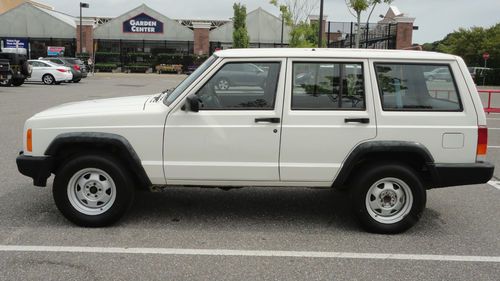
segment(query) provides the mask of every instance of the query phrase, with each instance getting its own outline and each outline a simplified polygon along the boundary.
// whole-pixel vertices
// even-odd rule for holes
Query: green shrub
[[[109,63],[96,63],[94,66],[96,71],[103,72],[110,72],[118,67],[117,64]]]
[[[150,67],[151,69],[150,65],[140,64],[132,64],[124,67],[124,70],[127,71],[134,73],[145,73]]]

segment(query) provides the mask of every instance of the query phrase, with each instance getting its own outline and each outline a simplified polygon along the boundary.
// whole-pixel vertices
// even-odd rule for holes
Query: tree
[[[368,22],[377,4],[379,4],[383,2],[389,4],[393,2],[393,0],[345,0],[347,6],[350,10],[351,14],[356,17],[357,21],[357,28],[355,42],[355,48],[359,48],[360,39],[361,33],[361,16],[363,12],[367,10],[371,7],[369,15],[367,19],[367,25],[368,27]]]
[[[286,8],[287,13],[287,17],[290,22],[290,25],[294,26],[307,21],[312,12],[317,9],[319,4],[319,0],[280,0],[282,1],[275,0],[271,0],[270,3],[280,8],[280,10],[283,14],[283,8]]]
[[[317,46],[319,40],[317,31],[320,26],[316,23],[311,23],[307,21],[312,12],[318,7],[319,1],[315,0],[285,0],[280,3],[278,0],[271,0],[270,3],[278,7],[280,10],[282,18],[291,29],[289,46],[298,48],[313,47]]]
[[[423,45],[423,49],[429,51],[437,51],[461,56],[469,66],[484,66],[484,61],[482,57],[484,52],[488,52],[490,54],[490,58],[488,61],[488,67],[500,68],[500,23],[488,28],[479,27],[465,28],[461,28],[449,34],[442,40],[431,43],[427,43]]]
[[[247,14],[245,5],[236,2],[233,6],[234,13],[233,24],[233,48],[249,48],[249,37],[246,25],[246,16]]]
[[[292,28],[290,35],[290,41],[289,43],[290,47],[299,48],[306,48],[317,47],[319,38],[317,30],[320,29],[317,22],[312,23],[302,22]]]

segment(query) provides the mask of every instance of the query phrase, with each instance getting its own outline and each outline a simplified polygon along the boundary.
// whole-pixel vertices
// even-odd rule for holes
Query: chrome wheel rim
[[[112,178],[105,171],[95,168],[88,168],[76,172],[71,178],[67,187],[67,192],[68,198],[72,206],[80,213],[93,216],[102,214],[111,208],[116,198],[116,186]]]
[[[53,82],[53,80],[51,76],[49,75],[45,75],[43,79],[45,84],[52,84]]]
[[[366,207],[369,214],[373,219],[380,223],[387,224],[392,224],[401,221],[411,210],[413,203],[413,198],[410,187],[402,180],[395,178],[384,178],[374,183],[369,189],[366,195]]]
[[[227,80],[223,79],[219,80],[218,84],[218,88],[222,90],[225,90],[229,88],[229,82]]]

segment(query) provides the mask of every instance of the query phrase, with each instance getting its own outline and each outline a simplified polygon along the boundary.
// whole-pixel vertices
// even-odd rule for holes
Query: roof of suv
[[[296,57],[341,58],[374,58],[397,59],[419,59],[423,60],[427,59],[431,60],[435,59],[446,60],[456,60],[457,57],[452,55],[434,52],[407,50],[390,50],[368,49],[364,49],[314,48],[303,49],[299,48],[279,48],[267,49],[264,48],[260,49],[233,49],[218,51],[215,53],[218,57],[233,58],[256,57]]]

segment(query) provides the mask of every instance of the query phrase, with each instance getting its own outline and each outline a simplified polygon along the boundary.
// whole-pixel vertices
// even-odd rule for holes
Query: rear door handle
[[[255,123],[280,123],[280,118],[256,118],[255,121]]]
[[[368,124],[370,123],[370,119],[368,118],[345,118],[345,123],[357,123]]]

